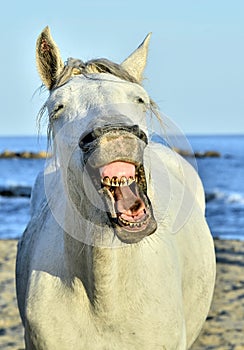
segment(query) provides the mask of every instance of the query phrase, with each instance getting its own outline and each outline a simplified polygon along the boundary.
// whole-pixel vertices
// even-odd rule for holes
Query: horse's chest
[[[35,299],[35,303],[31,304],[30,308],[32,311],[29,320],[30,330],[34,338],[43,340],[43,346],[37,349],[51,349],[67,350],[74,349],[81,350],[85,349],[90,350],[115,350],[120,349],[124,350],[173,349],[184,349],[183,345],[185,336],[184,322],[179,301],[171,297],[172,303],[166,302],[151,299],[136,301],[135,296],[132,295],[130,300],[125,301],[122,296],[115,304],[105,305],[99,304],[101,301],[91,303],[82,287],[75,293],[70,289],[62,290],[62,286],[55,281],[58,294],[54,294],[49,288],[43,288],[40,297]]]

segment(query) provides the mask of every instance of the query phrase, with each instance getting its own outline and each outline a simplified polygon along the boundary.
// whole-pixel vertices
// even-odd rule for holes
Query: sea
[[[235,239],[244,240],[244,135],[189,135],[187,138],[194,152],[198,152],[203,153],[207,151],[215,151],[220,153],[220,157],[210,157],[196,158],[197,169],[204,186],[206,201],[206,218],[213,236],[222,239]],[[45,159],[37,159],[5,158],[0,160],[0,239],[15,239],[21,237],[29,219],[30,197],[31,191],[37,175],[45,166]],[[36,152],[47,150],[47,141],[45,137],[32,137],[0,137],[0,153],[6,150],[17,152],[27,151]]]

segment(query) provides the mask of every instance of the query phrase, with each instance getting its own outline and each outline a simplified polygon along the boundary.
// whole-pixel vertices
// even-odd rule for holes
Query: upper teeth
[[[103,185],[116,187],[123,186],[128,186],[134,182],[135,180],[135,178],[131,176],[128,179],[124,176],[123,175],[120,179],[116,176],[113,176],[111,180],[108,176],[105,176],[101,181]]]

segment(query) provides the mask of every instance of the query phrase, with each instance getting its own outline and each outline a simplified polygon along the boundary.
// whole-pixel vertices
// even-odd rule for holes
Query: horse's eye
[[[144,104],[144,100],[140,97],[139,98],[138,96],[137,101],[139,104]]]
[[[63,106],[65,105],[61,104],[59,105],[54,109],[50,115],[50,118],[53,119],[57,119],[59,117],[60,111],[65,107]]]

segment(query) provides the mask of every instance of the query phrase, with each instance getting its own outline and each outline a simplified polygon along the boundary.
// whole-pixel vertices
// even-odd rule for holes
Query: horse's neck
[[[147,270],[140,245],[135,245],[122,248],[99,248],[85,245],[76,241],[70,237],[66,237],[66,260],[68,265],[68,269],[75,279],[76,278],[81,281],[91,302],[96,304],[96,308],[101,308],[105,312],[113,309],[115,303],[122,302],[131,296],[135,294],[135,284],[143,292],[142,286],[145,282],[145,276]]]

